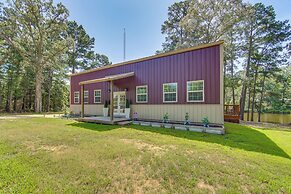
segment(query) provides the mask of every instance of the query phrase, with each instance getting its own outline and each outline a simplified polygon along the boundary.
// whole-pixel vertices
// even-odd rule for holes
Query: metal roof
[[[222,44],[225,42],[222,40],[219,41],[206,44],[203,44],[188,48],[182,49],[177,50],[159,54],[151,56],[138,59],[124,62],[110,65],[105,66],[88,70],[83,71],[78,73],[71,74],[68,76],[74,76],[82,74],[84,74],[101,70],[115,67],[129,64],[136,63],[152,59],[168,56],[181,53],[187,52],[195,50],[201,49],[218,45]]]

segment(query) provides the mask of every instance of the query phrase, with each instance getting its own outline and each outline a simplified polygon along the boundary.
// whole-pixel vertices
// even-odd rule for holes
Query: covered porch
[[[105,124],[117,124],[121,122],[129,121],[131,119],[123,117],[114,115],[114,106],[115,102],[114,95],[114,81],[120,80],[121,79],[125,79],[134,76],[134,72],[127,72],[129,73],[118,74],[114,75],[106,76],[105,77],[91,80],[83,81],[82,81],[78,84],[81,85],[81,118],[78,119],[78,121]],[[85,85],[95,83],[100,83],[103,82],[109,82],[109,87],[110,97],[109,102],[110,100],[109,107],[109,115],[108,117],[104,116],[86,117],[85,116],[85,106],[84,97]]]

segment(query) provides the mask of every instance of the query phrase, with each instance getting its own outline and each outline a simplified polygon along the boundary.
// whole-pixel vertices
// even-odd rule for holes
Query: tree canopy
[[[247,120],[254,120],[254,112],[260,114],[264,112],[278,112],[285,113],[290,112],[291,97],[290,88],[291,39],[290,22],[286,20],[278,20],[274,8],[260,3],[252,4],[246,3],[241,0],[184,0],[173,4],[168,9],[168,17],[161,26],[161,31],[165,36],[165,41],[162,45],[162,49],[156,52],[164,52],[219,40],[223,39],[225,43],[224,64],[224,98],[225,104],[241,104],[241,119],[247,113]],[[107,56],[94,52],[95,39],[88,34],[83,26],[74,21],[68,21],[69,11],[62,3],[55,3],[51,0],[8,0],[6,4],[0,3],[0,111],[62,111],[68,106],[69,98],[68,79],[67,74],[111,64]]]
[[[61,3],[54,4],[53,0],[8,0],[6,5],[0,4],[0,55],[0,61],[2,65],[0,69],[0,87],[6,92],[1,92],[0,97],[0,110],[5,107],[5,111],[29,111],[33,110],[36,112],[55,110],[63,110],[68,103],[68,95],[67,74],[70,70],[73,74],[76,70],[82,70],[94,67],[111,64],[106,56],[94,52],[94,38],[90,37],[82,26],[73,21],[68,20],[69,13],[65,6]],[[62,97],[58,101],[55,99]]]
[[[161,32],[166,35],[162,50],[157,52],[164,52],[177,49],[220,40],[225,40],[224,67],[224,99],[226,104],[241,104],[241,120],[247,111],[248,119],[253,120],[254,112],[258,112],[260,121],[260,113],[280,110],[282,113],[290,111],[290,93],[284,90],[284,97],[273,96],[268,90],[272,82],[282,89],[290,84],[289,75],[285,75],[289,78],[281,79],[290,67],[290,24],[288,20],[281,21],[276,18],[276,14],[272,6],[266,6],[261,3],[253,4],[245,3],[240,0],[207,0],[203,1],[195,0],[187,0],[172,4],[168,10],[168,17],[162,26]],[[269,101],[275,98],[274,104]]]

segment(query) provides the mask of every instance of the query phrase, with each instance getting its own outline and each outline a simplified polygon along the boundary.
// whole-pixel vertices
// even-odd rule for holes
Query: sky
[[[167,8],[176,1],[174,0],[57,0],[57,2],[61,2],[69,9],[70,13],[69,19],[74,20],[83,25],[89,35],[95,38],[95,52],[107,55],[113,63],[123,62],[123,28],[126,28],[126,60],[130,60],[148,56],[155,54],[156,51],[160,49],[165,37],[161,33],[161,25],[167,18]],[[262,2],[267,5],[273,5],[279,19],[291,19],[291,0],[265,0],[261,1],[255,0],[251,0],[250,3]]]
[[[158,49],[161,49],[161,45],[164,39],[161,33],[161,25],[167,17],[167,8],[176,1],[172,0],[58,0],[55,2],[62,2],[67,7],[70,12],[69,20],[74,20],[83,25],[83,26],[89,35],[95,38],[95,51],[98,53],[107,55],[112,63],[123,62],[123,28],[126,28],[126,60],[135,59],[155,54]]]
[[[95,38],[95,46],[94,50],[98,53],[107,55],[112,63],[123,62],[123,28],[126,28],[126,60],[130,60],[153,55],[157,50],[161,49],[161,46],[165,39],[164,35],[161,34],[161,26],[167,18],[167,8],[178,0],[55,0],[55,2],[62,2],[68,9],[70,13],[69,19],[79,22],[77,23],[82,25],[90,36]],[[291,20],[291,0],[247,0],[252,3],[261,2],[267,5],[273,5],[277,14],[278,19],[283,20],[287,19]]]

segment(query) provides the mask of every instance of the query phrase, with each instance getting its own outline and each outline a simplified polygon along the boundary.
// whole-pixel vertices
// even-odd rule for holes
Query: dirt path
[[[62,116],[64,114],[11,114],[9,115],[0,115],[0,120],[12,119],[25,118],[42,118],[40,117],[47,118],[58,118]]]

